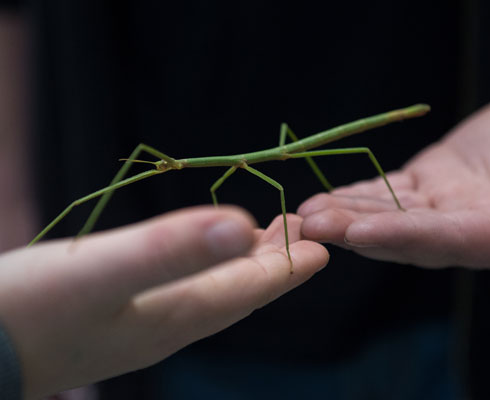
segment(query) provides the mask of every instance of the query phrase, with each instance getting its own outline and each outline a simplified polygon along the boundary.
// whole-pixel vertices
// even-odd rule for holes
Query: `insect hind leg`
[[[323,150],[316,150],[299,153],[288,154],[290,158],[300,158],[320,156],[331,155],[358,154],[367,154],[370,160],[376,169],[378,173],[384,181],[398,209],[402,211],[405,211],[395,193],[390,183],[387,178],[385,173],[378,161],[370,149],[366,147],[358,147],[354,148],[331,149]]]
[[[334,187],[326,178],[322,171],[320,169],[315,161],[309,156],[304,156],[305,160],[313,171],[323,186],[327,191],[333,191]],[[298,137],[295,134],[291,129],[287,123],[282,123],[280,130],[280,137],[279,146],[283,146],[285,144],[286,136],[287,134],[290,138],[294,142],[298,141]]]

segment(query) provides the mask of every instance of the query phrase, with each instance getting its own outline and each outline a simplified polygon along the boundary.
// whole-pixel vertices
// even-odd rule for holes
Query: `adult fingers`
[[[264,251],[265,245],[271,245],[280,248],[285,247],[285,240],[284,221],[282,215],[277,215],[268,227],[261,234],[257,241],[255,251]],[[288,237],[290,244],[300,240],[301,236],[301,223],[303,219],[299,216],[294,214],[287,214]]]
[[[433,210],[415,210],[406,212],[391,212],[376,214],[355,221],[346,229],[345,241],[349,248],[360,254],[371,258],[412,264],[427,267],[461,266],[482,268],[487,267],[490,256],[490,248],[488,244],[488,238],[490,234],[490,218],[487,214],[476,211],[464,211],[448,213],[443,213]]]
[[[363,195],[353,195],[343,194],[336,191],[331,194],[325,193],[320,193],[311,197],[301,204],[298,210],[298,214],[305,218],[314,213],[324,210],[337,208],[340,209],[350,210],[363,213],[374,213],[388,211],[397,210],[397,206],[390,192],[376,197],[371,197]],[[427,196],[417,191],[409,190],[397,190],[396,195],[402,205],[405,209],[429,207],[430,201]]]
[[[253,219],[244,212],[232,207],[222,207],[218,209],[211,207],[197,207],[173,212],[136,225],[84,237],[75,241],[67,240],[38,245],[22,253],[24,260],[21,264],[27,265],[39,279],[58,283],[51,283],[73,290],[78,289],[84,292],[84,297],[89,301],[91,294],[96,300],[104,296],[114,300],[130,296],[142,290],[178,279],[233,257],[245,254],[254,243]],[[56,280],[52,279],[56,274]]]
[[[294,267],[294,273],[290,275],[290,263],[284,248],[280,249],[272,244],[266,252],[258,251],[257,255],[227,262],[220,266],[191,277],[165,288],[156,289],[136,298],[127,315],[133,323],[140,326],[151,325],[149,336],[161,341],[161,352],[158,357],[165,356],[191,342],[221,330],[248,315],[256,309],[263,306],[308,279],[328,262],[328,253],[324,247],[314,242],[300,241],[291,245],[290,249]],[[290,225],[299,230],[299,221],[291,221]],[[155,357],[155,348],[148,357]],[[172,321],[170,329],[167,321]]]
[[[304,219],[302,230],[304,237],[311,240],[333,243],[343,247],[344,245],[344,238],[347,227],[355,221],[373,214],[389,211],[400,212],[397,207],[390,193],[382,198],[373,198],[360,196],[340,195],[335,192],[333,194],[321,193],[314,196],[307,200],[299,207],[298,212]],[[430,205],[427,197],[419,192],[413,191],[399,190],[396,195],[405,209],[426,208]]]
[[[97,258],[112,257],[111,266],[107,267],[107,272],[113,281],[119,282],[122,290],[125,286],[128,295],[181,278],[233,257],[242,255],[249,251],[254,241],[254,221],[248,214],[233,207],[221,207],[217,210],[213,207],[198,207],[173,212],[126,230],[122,230],[106,237],[98,238],[86,246],[98,252]]]
[[[304,218],[317,212],[336,208],[368,213],[378,212],[397,209],[396,203],[394,202],[392,198],[386,200],[384,199],[355,196],[340,195],[324,193],[320,193],[313,196],[301,204],[297,211],[299,215]]]
[[[350,210],[333,208],[324,210],[311,214],[304,218],[302,226],[302,231],[303,237],[309,240],[326,243],[332,243],[340,246],[344,246],[344,240],[346,229],[356,220],[365,216],[365,214]]]

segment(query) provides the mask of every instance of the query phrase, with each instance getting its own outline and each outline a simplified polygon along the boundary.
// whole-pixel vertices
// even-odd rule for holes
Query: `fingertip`
[[[206,263],[222,261],[232,257],[239,256],[247,252],[254,244],[256,222],[249,212],[235,206],[221,206],[217,208],[210,206],[200,206],[179,210],[159,217],[152,223],[147,232],[149,246],[158,252],[170,250],[171,255],[175,253],[170,247],[179,247],[180,251],[188,243],[188,253],[201,254],[201,261]]]
[[[318,193],[305,201],[299,206],[297,210],[297,214],[303,217],[305,217],[309,215],[317,212],[324,208],[325,202],[327,198],[328,194],[326,193]]]
[[[280,214],[274,218],[274,219],[264,232],[260,239],[260,242],[270,242],[282,247],[285,245],[284,222],[284,217]],[[301,235],[300,233],[300,229],[303,219],[303,218],[298,215],[289,213],[285,215],[286,217],[288,229],[288,235],[290,243],[295,242],[299,240]]]
[[[319,215],[314,215],[316,214],[306,216],[303,221],[301,229],[301,233],[305,239],[320,241],[323,237],[322,232],[322,228],[325,222],[323,216],[319,212]]]
[[[321,242],[342,243],[344,240],[345,232],[347,228],[355,219],[357,217],[355,213],[351,211],[339,209],[330,209],[312,214],[305,217],[301,228],[303,237],[307,239]]]
[[[303,240],[295,243],[291,248],[291,254],[293,261],[293,272],[294,270],[294,265],[300,265],[315,273],[323,269],[328,264],[330,257],[330,255],[326,247],[319,243],[307,240]]]

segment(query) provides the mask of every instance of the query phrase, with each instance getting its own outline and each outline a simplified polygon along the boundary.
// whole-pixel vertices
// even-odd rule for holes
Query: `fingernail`
[[[218,222],[210,227],[205,234],[206,240],[210,250],[214,256],[220,259],[225,259],[243,254],[250,249],[253,240],[252,229],[244,221],[240,221],[233,219],[227,219]]]

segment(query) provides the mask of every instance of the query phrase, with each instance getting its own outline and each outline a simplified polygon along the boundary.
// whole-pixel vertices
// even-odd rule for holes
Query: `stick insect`
[[[243,154],[180,159],[175,159],[146,144],[139,144],[127,159],[120,159],[125,162],[108,186],[72,202],[29,243],[29,247],[41,239],[75,207],[96,198],[101,197],[77,236],[81,236],[90,232],[115,190],[141,180],[173,170],[180,170],[184,168],[211,167],[229,167],[226,171],[210,188],[213,204],[218,205],[216,191],[238,168],[242,168],[270,184],[279,191],[287,255],[289,259],[292,273],[293,267],[289,246],[284,190],[281,184],[250,165],[275,160],[285,160],[293,158],[304,158],[327,191],[331,191],[333,187],[318,167],[312,157],[331,155],[356,154],[367,154],[378,173],[384,181],[398,209],[404,211],[382,168],[374,155],[368,147],[360,147],[320,150],[310,150],[354,134],[359,133],[397,121],[422,116],[430,111],[430,106],[423,104],[417,104],[412,106],[364,118],[321,132],[299,140],[286,123],[281,124],[279,146],[264,150]],[[134,162],[152,164],[154,168],[124,179],[131,165]],[[157,158],[157,161],[137,160],[142,151]],[[286,135],[293,141],[286,145]]]

